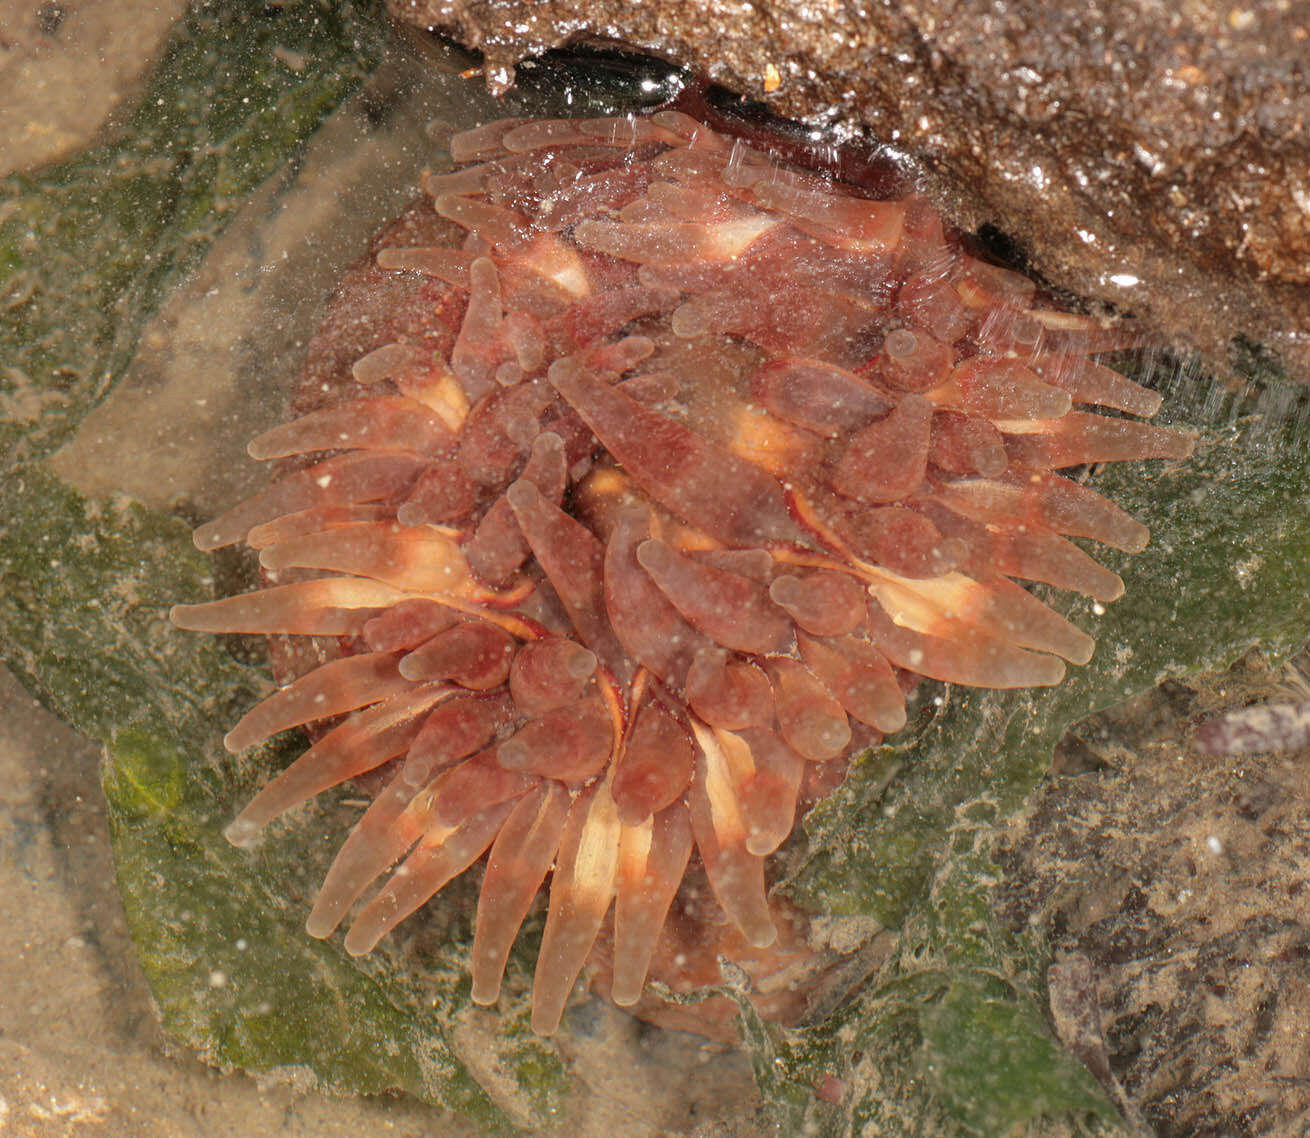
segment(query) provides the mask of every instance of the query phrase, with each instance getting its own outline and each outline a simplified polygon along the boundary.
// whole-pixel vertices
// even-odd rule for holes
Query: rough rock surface
[[[492,89],[510,86],[517,61],[548,49],[583,42],[619,42],[681,63],[788,116],[865,127],[924,164],[930,191],[965,225],[992,224],[1015,239],[1034,269],[1056,284],[1146,318],[1168,335],[1222,360],[1229,338],[1241,332],[1275,350],[1302,378],[1310,377],[1310,4],[1302,0],[1257,0],[1237,5],[1206,0],[1104,0],[1086,5],[1047,5],[1041,0],[916,0],[870,5],[841,0],[666,0],[660,4],[610,0],[387,0],[393,12],[408,23],[445,32],[483,53]]]
[[[1093,1019],[1104,1031],[1103,1070],[1088,1062],[1099,1078],[1119,1084],[1121,1105],[1138,1108],[1158,1138],[1301,1135],[1310,1119],[1310,1058],[1307,1051],[1310,901],[1305,884],[1310,858],[1304,813],[1308,776],[1305,750],[1231,756],[1204,754],[1188,743],[1192,724],[1257,701],[1306,697],[1306,655],[1277,672],[1254,652],[1225,674],[1165,685],[1079,724],[1059,746],[1054,772],[1011,834],[1001,856],[1007,883],[1001,892],[1002,913],[1017,927],[1036,922],[1048,929],[1054,953],[1088,962]]]

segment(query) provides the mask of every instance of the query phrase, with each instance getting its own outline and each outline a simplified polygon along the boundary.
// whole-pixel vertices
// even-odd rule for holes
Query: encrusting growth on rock
[[[312,935],[329,936],[376,881],[400,864],[353,916],[345,947],[360,954],[486,855],[471,961],[474,1001],[495,1003],[512,941],[546,881],[550,900],[533,989],[533,1027],[551,1033],[607,919],[611,998],[635,1005],[690,861],[698,860],[726,919],[748,946],[768,947],[778,934],[765,880],[766,860],[850,755],[905,725],[904,693],[921,677],[991,688],[1054,684],[1092,654],[1092,640],[1014,581],[1041,581],[1110,602],[1124,586],[1068,537],[1140,551],[1148,533],[1113,504],[1055,471],[1087,463],[1190,454],[1188,435],[1079,407],[1151,416],[1160,399],[1091,358],[1125,343],[1123,333],[1042,305],[1030,280],[971,256],[921,199],[878,201],[669,110],[648,117],[494,122],[453,139],[454,173],[426,177],[426,197],[380,236],[371,262],[349,278],[310,357],[315,377],[295,419],[256,438],[251,455],[284,461],[281,478],[195,533],[204,551],[243,541],[259,551],[267,589],[172,611],[183,629],[339,638],[335,657],[266,698],[231,729],[226,746],[241,751],[293,726],[312,725],[313,746],[258,793],[227,830],[238,844],[318,792],[381,767],[388,777],[342,847],[308,919]]]

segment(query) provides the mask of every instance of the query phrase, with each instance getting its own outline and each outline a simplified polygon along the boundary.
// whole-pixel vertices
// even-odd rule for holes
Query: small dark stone
[[[53,0],[49,0],[37,8],[35,15],[36,23],[40,32],[47,36],[53,36],[58,32],[68,13],[66,8]]]

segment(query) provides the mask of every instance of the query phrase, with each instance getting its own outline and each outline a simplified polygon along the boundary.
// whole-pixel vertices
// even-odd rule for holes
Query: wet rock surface
[[[412,24],[441,31],[484,53],[486,78],[494,90],[511,85],[517,62],[551,48],[580,43],[622,43],[682,64],[784,115],[865,128],[923,164],[927,191],[967,226],[999,228],[1051,283],[1147,319],[1174,340],[1224,360],[1229,340],[1238,333],[1263,342],[1304,378],[1310,362],[1310,4],[1278,0],[1239,5],[1198,2],[1178,6],[1143,0],[1049,7],[1036,0],[930,0],[886,6],[676,1],[655,5],[599,0],[582,8],[562,0],[387,0],[392,13]]]
[[[1037,921],[1047,926],[1059,965],[1052,969],[1052,1008],[1060,1022],[1056,971],[1082,960],[1088,972],[1095,1029],[1104,1031],[1103,1070],[1062,1031],[1131,1117],[1138,1111],[1157,1136],[1300,1134],[1310,1113],[1306,1077],[1307,933],[1306,752],[1205,755],[1193,744],[1192,726],[1235,707],[1279,699],[1291,684],[1303,692],[1305,655],[1279,671],[1254,652],[1225,674],[1169,683],[1081,723],[1061,743],[1052,775],[1006,843],[1001,910],[1014,927]]]

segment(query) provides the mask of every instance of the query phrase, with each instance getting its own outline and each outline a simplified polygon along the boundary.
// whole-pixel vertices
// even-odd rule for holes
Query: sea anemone
[[[334,638],[330,658],[251,709],[224,740],[233,752],[306,724],[314,745],[256,795],[226,831],[238,845],[311,796],[378,768],[388,776],[336,857],[307,922],[311,935],[328,937],[389,867],[401,864],[353,917],[344,946],[359,954],[485,857],[471,962],[473,1001],[495,1003],[510,947],[548,876],[550,897],[533,987],[533,1028],[550,1034],[604,926],[613,1001],[634,1005],[690,861],[698,858],[719,907],[744,946],[765,949],[778,937],[765,863],[792,830],[800,804],[835,783],[850,755],[906,725],[905,694],[919,677],[997,689],[1052,684],[1093,652],[1092,640],[1014,580],[1038,581],[1111,602],[1124,585],[1068,537],[1138,551],[1147,530],[1095,492],[1054,472],[1085,463],[1188,455],[1188,435],[1079,407],[1152,416],[1160,398],[1090,358],[1125,341],[1121,331],[1043,305],[1031,280],[972,255],[919,197],[883,201],[670,110],[644,117],[498,121],[453,138],[454,172],[425,178],[425,197],[379,236],[369,262],[348,276],[314,345],[294,418],[251,442],[252,457],[285,462],[281,478],[195,533],[204,551],[244,541],[259,553],[268,588],[172,611],[183,629]]]

